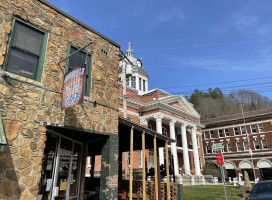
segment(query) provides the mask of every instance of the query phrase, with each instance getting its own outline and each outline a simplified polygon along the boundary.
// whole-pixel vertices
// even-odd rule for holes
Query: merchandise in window
[[[16,19],[13,24],[12,32],[11,37],[9,43],[9,47],[8,52],[6,58],[5,65],[4,69],[9,72],[28,78],[40,81],[41,80],[42,68],[44,60],[46,44],[47,37],[47,33],[40,30],[31,25],[29,25],[21,21]]]

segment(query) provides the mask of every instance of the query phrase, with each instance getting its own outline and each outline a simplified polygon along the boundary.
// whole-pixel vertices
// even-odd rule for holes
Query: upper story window
[[[264,128],[263,123],[259,123],[261,124],[258,124],[259,133],[260,133],[264,132]]]
[[[255,150],[260,150],[259,140],[258,142],[258,140],[254,140],[253,142],[254,144]]]
[[[250,125],[251,131],[251,133],[257,133],[256,125]]]
[[[238,127],[234,127],[233,129],[234,131],[234,135],[239,135],[239,132]]]
[[[247,151],[249,150],[249,143],[248,142],[244,142],[244,150]]]
[[[242,151],[242,144],[239,142],[237,142],[236,145],[237,147],[237,151]]]
[[[207,145],[206,148],[206,153],[209,154],[211,153],[211,149],[210,145]]]
[[[130,86],[129,82],[130,84],[130,77],[127,77],[126,80],[126,85],[129,86]]]
[[[210,137],[211,139],[214,138],[214,131],[210,131]]]
[[[143,80],[143,89],[144,93],[146,89],[146,83],[145,85],[146,81],[147,80]]]
[[[143,79],[139,78],[139,90],[143,89],[142,88],[142,80]]]
[[[225,135],[227,137],[229,137],[229,129],[224,129]]]
[[[152,130],[153,130],[152,127],[152,125],[148,125],[148,128]]]
[[[132,88],[136,88],[136,78],[137,77],[133,76],[131,78],[131,86]]]
[[[162,134],[166,136],[167,136],[167,129],[164,127],[162,127]]]
[[[209,139],[209,132],[204,132],[204,137],[205,139]]]
[[[263,150],[264,149],[268,149],[267,140],[263,139],[264,140],[261,140]]]
[[[223,134],[223,130],[221,129],[219,130],[218,131],[219,137],[224,137]]]
[[[232,147],[231,143],[227,143],[227,148],[228,152],[232,152]]]
[[[47,37],[47,33],[35,27],[20,20],[17,19],[13,21],[11,36],[9,40],[9,47],[8,49],[4,67],[4,70],[22,76],[39,81],[41,80],[41,75],[42,75],[44,59],[46,46]]]
[[[240,128],[241,130],[241,134],[246,134],[246,127],[245,126],[241,126]]]
[[[85,90],[85,95],[88,96],[90,95],[91,77],[92,58],[91,56],[92,55],[87,52],[83,51],[79,51],[69,58],[67,62],[67,66],[66,70],[69,71],[79,66],[81,66],[85,64],[86,62],[86,73]],[[69,46],[68,51],[68,55],[69,55],[77,51],[78,49],[77,47],[70,45]]]

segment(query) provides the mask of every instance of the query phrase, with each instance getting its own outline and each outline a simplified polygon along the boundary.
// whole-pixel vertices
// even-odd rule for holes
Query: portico
[[[157,114],[142,116],[141,118],[141,122],[147,124],[152,129],[161,134],[165,134],[169,137],[176,141],[171,143],[169,150],[173,156],[174,162],[174,173],[175,175],[179,174],[179,169],[182,168],[182,173],[191,174],[192,168],[197,176],[201,176],[200,167],[199,156],[198,139],[197,135],[202,134],[197,130],[197,126],[195,123],[176,117],[171,116],[164,113],[155,113]],[[165,163],[165,152],[164,148],[159,148],[159,161],[160,165]],[[190,151],[194,152],[193,153],[193,158],[190,159]],[[178,156],[178,152],[182,152],[182,157]],[[179,163],[183,163],[183,166],[179,166]],[[190,166],[190,160],[193,160],[193,164],[192,162]],[[163,131],[164,128],[168,132]],[[151,127],[155,125],[157,127]]]

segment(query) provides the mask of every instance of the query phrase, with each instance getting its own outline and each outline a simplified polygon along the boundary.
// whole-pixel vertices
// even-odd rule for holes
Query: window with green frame
[[[86,96],[90,96],[91,75],[92,59],[92,58],[91,54],[83,50],[76,53],[69,58],[67,62],[66,71],[69,71],[79,66],[83,66],[81,65],[85,64],[87,58],[86,69],[86,73],[85,90],[85,94]],[[79,49],[79,48],[70,44],[69,43],[68,52],[67,54],[69,55],[73,53]]]
[[[39,81],[41,81],[41,77],[43,69],[44,60],[47,38],[47,33],[41,30],[30,24],[18,19],[14,19],[12,25],[12,29],[8,45],[8,50],[7,55],[5,61],[4,70],[22,76]]]

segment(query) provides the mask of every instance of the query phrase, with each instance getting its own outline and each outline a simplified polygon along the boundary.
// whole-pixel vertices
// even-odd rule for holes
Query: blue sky
[[[134,1],[114,0],[94,0],[90,1],[82,0],[47,0],[51,3],[81,21],[120,44],[122,50],[126,52],[128,42],[132,42],[132,47],[135,58],[142,58],[143,67],[149,74],[149,89],[156,88],[161,88],[171,93],[187,96],[195,89],[204,90],[217,87],[221,88],[225,94],[240,89],[246,89],[255,91],[272,99],[272,17],[271,12],[272,0],[163,0],[140,0]]]

